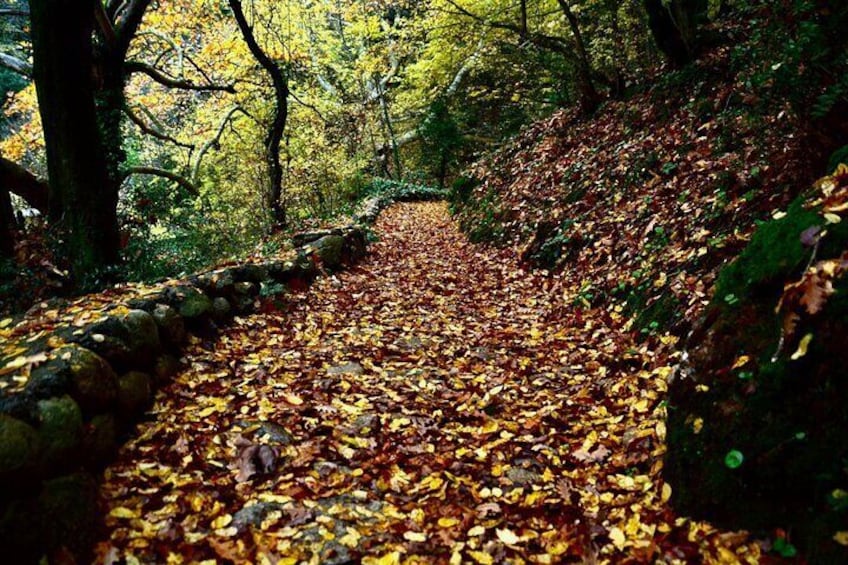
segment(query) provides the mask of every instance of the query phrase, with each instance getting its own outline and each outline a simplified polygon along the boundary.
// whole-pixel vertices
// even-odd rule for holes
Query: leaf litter
[[[375,225],[379,238],[366,261],[352,270],[321,279],[305,293],[290,295],[284,309],[238,319],[213,346],[196,339],[185,353],[189,368],[158,393],[155,406],[107,472],[100,492],[106,516],[97,558],[103,562],[180,563],[229,560],[238,563],[605,563],[758,563],[761,547],[746,532],[727,532],[674,515],[668,501],[674,494],[661,477],[666,432],[664,398],[671,360],[634,341],[622,313],[586,310],[580,316],[562,315],[565,298],[547,276],[517,269],[509,251],[470,245],[459,231],[443,203],[417,203],[390,207]]]

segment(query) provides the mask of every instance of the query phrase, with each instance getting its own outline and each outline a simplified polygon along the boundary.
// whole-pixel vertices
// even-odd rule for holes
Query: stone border
[[[36,341],[21,338],[23,370],[31,368],[24,388],[0,396],[0,543],[5,557],[16,563],[38,562],[46,556],[73,555],[84,559],[94,543],[98,520],[96,475],[113,460],[122,437],[150,406],[154,391],[169,381],[180,369],[178,357],[189,333],[207,333],[230,322],[235,314],[251,313],[262,289],[307,287],[324,268],[331,271],[355,264],[368,253],[365,229],[352,226],[294,236],[296,254],[293,260],[240,265],[209,271],[158,287],[118,303],[108,314],[82,327],[67,325]]]

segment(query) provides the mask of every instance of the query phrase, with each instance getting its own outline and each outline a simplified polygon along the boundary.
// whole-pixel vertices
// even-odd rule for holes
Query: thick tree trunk
[[[0,257],[11,257],[14,252],[14,241],[15,221],[9,193],[5,188],[0,188]]]
[[[275,111],[273,120],[266,137],[266,161],[269,169],[270,181],[270,204],[276,228],[281,229],[287,226],[286,208],[283,201],[283,169],[280,159],[280,148],[288,116],[288,99],[289,91],[287,78],[280,67],[267,55],[258,43],[253,33],[253,29],[247,21],[242,8],[240,0],[229,0],[229,4],[245,41],[251,53],[271,78],[275,99]]]
[[[672,0],[668,3],[661,0],[644,0],[644,4],[648,17],[648,22],[657,47],[663,52],[673,65],[681,67],[693,61],[697,53],[697,19],[704,6],[703,0]]]
[[[94,19],[94,0],[31,0],[30,5],[35,81],[43,127],[50,179],[49,214],[53,223],[64,229],[64,248],[78,282],[90,277],[103,267],[117,262],[119,255],[119,237],[116,215],[117,193],[109,175],[101,134],[99,130],[92,79],[92,38]]]

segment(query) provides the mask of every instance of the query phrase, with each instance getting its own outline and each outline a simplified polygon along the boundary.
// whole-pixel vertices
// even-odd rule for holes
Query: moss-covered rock
[[[5,414],[0,414],[0,493],[6,494],[11,493],[22,484],[27,483],[37,466],[40,454],[40,442],[38,434],[32,426]],[[7,496],[0,496],[1,500]]]
[[[767,535],[777,527],[790,532],[792,541],[812,563],[848,563],[848,549],[833,541],[834,533],[848,529],[848,505],[835,503],[833,493],[848,490],[848,444],[845,440],[848,423],[848,381],[843,374],[848,362],[848,280],[838,279],[835,293],[819,313],[801,318],[792,336],[781,336],[782,318],[774,312],[786,283],[796,281],[815,252],[818,259],[837,257],[848,247],[847,222],[826,226],[822,216],[794,202],[786,215],[761,226],[744,252],[719,277],[716,294],[707,312],[705,325],[695,332],[688,343],[689,365],[669,386],[668,445],[664,471],[674,493],[671,503],[683,514],[709,520],[729,529],[751,529]],[[793,356],[801,336],[813,336],[805,354]],[[820,225],[829,232],[817,246],[810,236]]]
[[[118,381],[119,385],[118,405],[120,409],[120,413],[121,417],[128,420],[133,418],[144,411],[149,406],[152,396],[152,378],[146,373],[138,371],[133,371],[121,376]]]
[[[199,318],[209,313],[212,308],[212,300],[205,294],[196,288],[189,286],[182,286],[173,290],[175,306],[180,316],[188,320]]]
[[[110,413],[96,415],[84,425],[82,445],[83,462],[88,469],[98,469],[112,461],[117,450],[118,428],[115,416]]]
[[[38,500],[38,507],[45,546],[51,553],[64,547],[81,562],[86,561],[95,540],[97,524],[97,485],[95,480],[89,473],[79,473],[50,480],[45,482]]]
[[[165,304],[159,304],[153,311],[152,315],[158,329],[161,338],[164,343],[172,347],[177,347],[181,345],[185,339],[186,335],[185,325],[183,319],[175,309]]]
[[[212,314],[213,318],[217,321],[221,321],[227,319],[231,312],[232,308],[231,304],[227,299],[222,297],[217,297],[213,302],[213,307]]]
[[[120,365],[127,362],[130,354],[128,342],[129,338],[129,331],[119,315],[110,315],[85,328],[82,332],[72,327],[58,332],[67,342],[76,344],[97,354],[111,364]]]
[[[163,355],[158,357],[155,363],[152,375],[156,386],[161,386],[170,381],[180,370],[180,363],[178,359],[171,355]]]
[[[20,564],[38,563],[45,549],[42,543],[42,528],[37,498],[33,495],[12,500],[7,503],[0,503],[0,545],[3,549],[3,556],[4,562]]]
[[[38,401],[39,432],[42,447],[41,462],[45,475],[53,474],[58,470],[69,468],[74,462],[81,444],[83,423],[81,410],[75,401],[69,396]]]
[[[117,376],[111,367],[102,357],[87,349],[74,345],[64,347],[56,352],[57,358],[67,364],[67,371],[70,377],[70,395],[80,406],[85,413],[92,413],[110,409],[117,398]]]
[[[343,237],[338,235],[327,235],[309,244],[325,268],[332,270],[340,268],[342,264],[345,241]]]
[[[122,322],[128,331],[128,363],[134,367],[149,367],[161,351],[162,347],[156,322],[152,315],[142,310],[132,310],[122,317]]]

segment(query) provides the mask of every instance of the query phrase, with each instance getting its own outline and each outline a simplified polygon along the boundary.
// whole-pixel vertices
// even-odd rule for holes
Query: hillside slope
[[[622,344],[635,334],[654,365],[677,365],[670,379],[666,476],[675,491],[671,503],[683,514],[711,519],[725,527],[753,529],[771,539],[771,550],[783,556],[795,555],[795,544],[813,563],[845,562],[848,537],[846,450],[841,438],[848,415],[844,378],[845,300],[828,297],[848,291],[842,279],[848,238],[841,215],[848,192],[848,175],[836,175],[818,183],[833,143],[787,106],[767,107],[732,70],[730,46],[718,47],[690,68],[659,76],[648,91],[606,105],[591,118],[563,111],[531,126],[501,150],[477,163],[454,187],[454,206],[470,238],[505,245],[518,265],[549,269],[551,293],[560,297],[552,316],[616,330]]]

